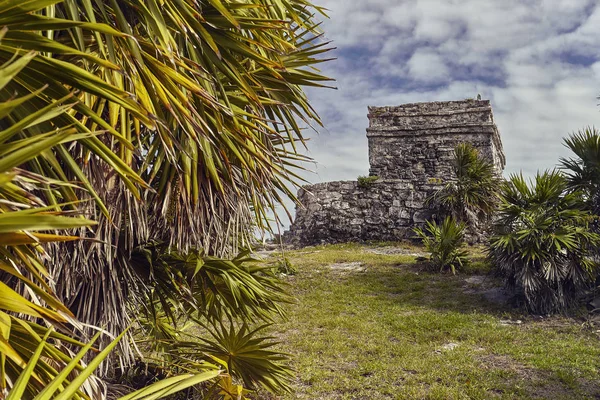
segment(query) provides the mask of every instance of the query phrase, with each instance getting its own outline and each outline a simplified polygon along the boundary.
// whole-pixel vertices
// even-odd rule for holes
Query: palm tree
[[[502,188],[500,206],[494,226],[494,234],[490,240],[489,255],[499,274],[505,278],[507,285],[523,297],[529,310],[536,313],[545,314],[564,311],[593,283],[596,264],[589,256],[590,250],[600,242],[600,236],[589,229],[590,213],[584,209],[582,193],[577,191],[568,191],[567,180],[557,170],[537,175],[532,185],[528,185],[522,175],[513,175]]]
[[[468,252],[463,249],[466,224],[463,222],[456,222],[452,217],[447,216],[442,223],[438,225],[435,221],[427,221],[425,229],[417,227],[413,230],[422,241],[425,248],[431,255],[429,258],[429,263],[441,272],[448,269],[454,274],[456,274],[456,270],[464,266],[467,261]]]
[[[0,102],[15,102],[15,92],[24,99],[0,119],[0,128],[17,132],[15,137],[0,137],[11,148],[37,142],[43,132],[64,132],[69,135],[31,157],[20,160],[22,170],[43,178],[35,188],[28,180],[27,191],[55,213],[79,213],[98,223],[93,227],[79,218],[70,238],[83,237],[89,240],[63,241],[47,247],[51,278],[42,289],[64,302],[77,319],[90,326],[99,326],[114,334],[124,331],[141,309],[148,316],[158,309],[172,322],[204,306],[202,317],[213,322],[234,304],[248,304],[273,310],[274,301],[282,297],[266,273],[241,257],[218,270],[216,285],[197,272],[216,257],[232,257],[239,247],[249,245],[253,226],[265,227],[265,216],[286,196],[294,197],[289,184],[301,182],[296,170],[306,158],[299,153],[298,146],[304,146],[301,125],[320,122],[303,93],[302,86],[321,86],[326,79],[313,68],[329,48],[322,40],[313,13],[323,11],[306,0],[257,0],[243,3],[218,0],[136,0],[92,2],[88,0],[35,0],[0,2],[0,25],[7,28],[0,46],[0,61],[9,65],[15,54],[26,55],[28,61],[0,92]],[[135,359],[129,340],[122,340],[118,354],[125,366]],[[173,257],[195,256],[195,267],[173,261]],[[16,233],[29,236],[27,228],[18,228]],[[44,115],[37,121],[30,120],[37,111]],[[75,226],[45,225],[45,229]]]
[[[457,220],[465,222],[471,231],[476,230],[480,224],[489,222],[489,218],[495,210],[498,203],[498,190],[501,180],[491,162],[481,157],[476,148],[468,143],[461,143],[455,147],[454,153],[453,172],[454,176],[452,181],[438,191],[430,198],[441,210],[442,214],[451,216]]]

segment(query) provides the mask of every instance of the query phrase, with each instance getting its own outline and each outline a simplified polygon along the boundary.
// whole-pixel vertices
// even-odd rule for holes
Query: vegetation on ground
[[[288,320],[274,326],[272,330],[282,343],[280,348],[291,354],[296,375],[292,394],[281,397],[271,397],[267,394],[257,397],[263,399],[437,399],[587,399],[600,395],[600,349],[597,328],[580,317],[535,317],[494,298],[490,293],[501,293],[502,282],[487,273],[489,267],[480,262],[484,250],[470,247],[469,274],[460,273],[456,275],[431,273],[415,260],[425,252],[419,246],[399,244],[344,245],[311,247],[285,253],[298,268],[298,275],[286,278],[297,301],[290,309]],[[473,269],[479,265],[483,270]]]
[[[572,150],[576,158],[561,158],[561,170],[539,173],[530,186],[521,175],[512,175],[508,181],[503,181],[495,174],[492,162],[481,157],[471,144],[460,144],[455,148],[454,167],[455,180],[440,189],[427,200],[444,215],[449,215],[442,225],[451,225],[450,217],[466,223],[471,234],[487,239],[489,262],[499,276],[503,277],[507,287],[521,296],[525,305],[531,312],[541,314],[564,312],[589,293],[598,276],[597,258],[599,242],[597,201],[600,197],[600,135],[597,130],[590,128],[565,138],[565,145]],[[444,254],[451,254],[456,232],[439,228],[435,222],[427,222],[428,236],[421,227],[414,230],[431,253],[432,260],[441,263]],[[486,227],[493,221],[491,233]],[[448,251],[442,252],[444,242]],[[490,233],[492,238],[485,238],[486,233]]]
[[[275,263],[276,268],[278,273],[286,275],[294,275],[298,272],[297,267],[293,264],[291,262],[287,257],[283,257],[278,260]]]
[[[429,262],[433,268],[442,272],[449,269],[453,274],[467,263],[467,251],[463,248],[465,244],[464,240],[466,225],[464,222],[457,222],[451,217],[446,217],[440,225],[433,221],[427,221],[425,229],[415,228],[414,231],[422,241],[425,248],[430,254]]]

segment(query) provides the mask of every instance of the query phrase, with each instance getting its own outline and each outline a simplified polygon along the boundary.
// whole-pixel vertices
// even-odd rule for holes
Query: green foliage
[[[590,249],[600,244],[600,237],[589,230],[590,213],[585,211],[582,194],[577,191],[568,191],[567,181],[563,175],[556,171],[537,174],[533,183],[529,186],[522,175],[512,175],[507,183],[502,187],[500,209],[494,227],[494,234],[490,241],[489,256],[498,273],[506,280],[507,285],[524,297],[527,308],[532,312],[543,314],[565,311],[591,283],[596,264],[589,256]]]
[[[561,158],[560,161],[562,170],[566,172],[567,182],[570,191],[576,190],[582,192],[586,206],[596,217],[595,221],[591,224],[592,228],[596,233],[600,233],[600,136],[600,132],[595,128],[588,127],[581,131],[574,133],[564,140],[565,145],[577,156],[574,158]],[[595,253],[599,254],[598,249]]]
[[[92,359],[85,367],[81,367],[80,362],[84,355],[89,352],[101,333],[99,333],[74,356],[65,358],[68,362],[60,372],[38,393],[27,393],[31,381],[35,381],[41,379],[35,372],[36,367],[40,365],[43,353],[47,353],[48,339],[52,333],[49,329],[34,352],[26,367],[20,375],[8,393],[6,400],[21,400],[24,395],[31,396],[36,400],[69,400],[75,398],[85,398],[82,389],[88,379],[111,352],[122,338],[124,334],[120,335]],[[121,397],[115,400],[147,400],[167,397],[193,386],[212,380],[221,376],[221,379],[226,378],[226,369],[206,363],[202,366],[204,371],[199,373],[174,376],[155,383]],[[76,377],[70,381],[69,375],[77,371]],[[94,394],[94,398],[101,398],[102,394],[98,391]]]
[[[43,245],[53,243],[79,240],[78,236],[61,234],[57,231],[72,228],[94,226],[94,222],[76,215],[73,211],[60,211],[61,207],[70,208],[73,204],[63,204],[70,198],[61,196],[74,185],[39,174],[37,170],[28,171],[18,167],[42,158],[53,161],[49,149],[73,142],[86,136],[77,136],[71,127],[58,128],[48,125],[47,120],[62,115],[72,108],[73,104],[64,105],[71,96],[58,101],[49,101],[44,108],[29,107],[34,96],[40,96],[45,92],[40,89],[29,95],[15,97],[13,92],[8,99],[0,99],[0,122],[10,119],[19,120],[13,124],[0,124],[0,351],[0,393],[10,389],[19,376],[30,374],[34,379],[21,379],[11,398],[20,398],[24,392],[28,397],[42,390],[44,386],[58,376],[58,370],[68,365],[71,360],[70,353],[66,346],[85,346],[76,339],[77,333],[73,327],[78,324],[72,312],[51,289],[52,280],[45,264],[48,260],[48,254]],[[9,61],[0,66],[0,89],[4,90],[20,78],[23,70],[33,61],[34,53],[19,55],[14,48]],[[59,328],[62,333],[51,330],[32,321]],[[42,192],[54,198],[54,204],[46,202]],[[7,30],[3,28],[0,32],[0,40],[4,41]],[[21,119],[20,114],[26,108],[30,113]],[[53,344],[40,350],[41,343],[47,344],[47,340]],[[30,362],[37,352],[36,362]],[[62,383],[69,384],[69,380],[64,378]],[[75,367],[82,368],[77,360]]]
[[[165,341],[177,336],[175,324],[197,315],[213,322],[232,317],[239,323],[269,320],[280,313],[287,298],[270,267],[248,262],[248,255],[232,256],[239,246],[248,243],[256,226],[267,229],[267,211],[284,202],[282,194],[294,198],[293,186],[302,182],[296,171],[307,158],[296,148],[305,144],[300,121],[320,123],[302,88],[321,85],[328,80],[314,69],[327,51],[314,16],[323,10],[306,0],[256,0],[240,5],[237,1],[140,0],[103,2],[31,0],[0,2],[0,33],[0,217],[3,221],[0,236],[0,392],[9,391],[25,368],[34,368],[25,390],[32,396],[53,381],[61,388],[72,383],[58,379],[59,370],[72,363],[71,351],[83,345],[74,337],[89,337],[100,327],[117,336],[133,323],[138,328],[138,309],[145,308],[145,322],[156,324],[148,331]],[[97,339],[97,347],[117,348],[118,357],[107,354],[99,371],[104,376],[116,358],[127,368],[135,359],[132,337],[114,344],[105,335]],[[52,332],[39,357],[34,359],[41,332],[53,324],[61,334]],[[220,379],[223,398],[236,398],[244,389]],[[71,379],[83,382],[85,366],[78,358]],[[162,243],[149,254],[143,250],[147,243]],[[89,362],[91,354],[81,354]]]
[[[571,190],[578,190],[584,193],[589,200],[600,190],[600,131],[592,127],[588,127],[564,139],[564,144],[577,156],[574,158],[560,158],[561,167],[566,173],[567,184]]]
[[[448,269],[455,275],[457,269],[461,268],[467,261],[468,252],[462,248],[464,241],[465,230],[466,226],[464,222],[456,222],[452,217],[446,217],[440,226],[434,221],[427,221],[425,229],[418,228],[414,228],[414,232],[420,237],[427,251],[431,253],[430,260],[431,265],[441,271]]]
[[[290,384],[293,377],[292,371],[282,362],[287,361],[288,356],[271,349],[277,343],[272,336],[262,336],[261,332],[271,325],[267,324],[251,329],[245,324],[237,325],[231,322],[227,325],[222,323],[204,327],[210,330],[212,338],[200,337],[200,343],[195,343],[194,352],[211,356],[224,361],[230,373],[244,382],[245,387],[254,388],[260,385],[272,392],[290,391]]]
[[[286,257],[282,257],[276,261],[275,265],[278,273],[286,275],[296,275],[298,271],[296,266]]]
[[[367,188],[371,186],[374,183],[379,180],[379,176],[360,176],[357,178],[358,186],[362,188]]]
[[[200,251],[181,252],[169,250],[164,243],[144,246],[137,254],[144,254],[146,257],[136,257],[135,268],[149,271],[153,274],[147,284],[151,286],[152,290],[142,292],[138,301],[142,304],[151,304],[158,301],[166,312],[172,307],[166,307],[167,303],[176,309],[196,309],[199,316],[211,319],[219,319],[231,317],[248,321],[271,321],[274,315],[284,316],[283,304],[291,301],[290,297],[285,293],[282,282],[275,274],[271,266],[252,256],[248,250],[240,252],[235,258],[228,260],[206,255]]]
[[[480,156],[476,148],[468,143],[463,143],[456,146],[454,153],[453,170],[455,180],[450,182],[432,196],[428,201],[433,203],[441,209],[442,214],[452,216],[459,221],[463,221],[470,225],[488,221],[495,209],[498,201],[497,194],[500,182],[492,163]]]
[[[289,384],[290,369],[286,366],[287,357],[269,348],[277,344],[268,337],[262,337],[258,334],[277,316],[284,317],[283,304],[291,302],[291,298],[284,292],[283,284],[276,275],[273,266],[252,257],[249,251],[243,251],[231,260],[215,258],[196,251],[185,253],[170,250],[163,244],[147,245],[136,252],[136,269],[152,271],[153,279],[148,282],[152,290],[140,293],[147,298],[138,301],[146,306],[142,308],[143,318],[136,336],[142,338],[143,346],[149,356],[147,361],[158,369],[174,372],[195,371],[197,365],[218,360],[226,364],[232,376],[243,380],[252,389],[258,384],[272,391],[287,391]],[[207,341],[207,335],[214,339]],[[127,376],[130,381],[136,377]]]
[[[293,374],[288,365],[288,356],[274,349],[278,343],[261,332],[272,324],[264,324],[251,328],[245,323],[239,323],[231,319],[226,321],[195,318],[177,328],[173,328],[167,317],[162,316],[163,324],[169,326],[169,334],[141,341],[147,354],[141,371],[128,371],[118,380],[127,384],[136,384],[146,372],[155,371],[154,376],[150,376],[150,381],[160,380],[171,374],[180,374],[192,371],[198,373],[215,363],[222,366],[244,390],[256,389],[260,387],[274,393],[289,392],[289,387]],[[225,383],[220,379],[202,387],[204,394],[193,397],[210,399],[220,391]],[[152,350],[147,349],[148,344],[152,345]]]

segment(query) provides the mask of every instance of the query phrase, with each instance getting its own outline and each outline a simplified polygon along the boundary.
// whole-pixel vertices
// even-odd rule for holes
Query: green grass
[[[491,303],[478,293],[465,293],[465,280],[470,274],[490,270],[479,251],[474,252],[475,262],[466,273],[455,275],[431,273],[415,263],[415,258],[423,249],[407,245],[400,245],[406,254],[383,254],[389,245],[346,245],[313,247],[286,253],[287,257],[298,270],[297,275],[286,278],[298,303],[289,306],[289,319],[275,325],[275,334],[282,342],[280,348],[292,355],[292,364],[298,376],[293,393],[277,399],[452,399],[524,398],[557,399],[597,398],[600,394],[600,349],[598,335],[581,320],[565,318],[537,318],[525,315],[503,304]],[[353,269],[331,268],[332,263],[362,263]],[[500,320],[523,320],[521,325],[503,325]],[[443,348],[450,343],[458,345],[453,349]]]

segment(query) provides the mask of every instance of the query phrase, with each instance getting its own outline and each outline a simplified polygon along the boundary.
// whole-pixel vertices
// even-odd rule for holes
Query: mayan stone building
[[[392,107],[369,107],[369,126],[367,133],[369,150],[370,176],[379,177],[375,182],[341,181],[321,183],[304,187],[297,193],[302,206],[297,206],[295,220],[284,236],[286,241],[298,245],[373,240],[397,240],[414,236],[411,228],[421,225],[432,216],[433,211],[426,203],[426,199],[452,178],[453,149],[457,144],[467,142],[473,145],[495,165],[498,174],[502,173],[505,163],[499,132],[494,122],[491,106],[489,100],[465,100],[459,101],[408,104]]]

